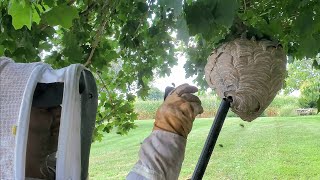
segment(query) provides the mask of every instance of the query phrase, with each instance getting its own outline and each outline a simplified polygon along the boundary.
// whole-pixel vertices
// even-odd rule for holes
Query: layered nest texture
[[[208,59],[207,65],[205,67],[205,72],[206,80],[209,86],[214,89],[220,98],[232,97],[233,101],[231,104],[232,111],[239,115],[241,119],[248,121],[252,121],[262,114],[263,112],[273,100],[277,93],[282,87],[286,73],[286,56],[281,46],[276,43],[267,40],[259,41],[244,39],[240,38],[226,43],[214,50]]]

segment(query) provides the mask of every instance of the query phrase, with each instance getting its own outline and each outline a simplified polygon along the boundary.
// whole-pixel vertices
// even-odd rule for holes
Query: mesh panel
[[[0,60],[0,178],[8,180],[14,179],[14,163],[15,141],[15,137],[13,134],[13,127],[17,125],[17,120],[18,122],[20,108],[24,92],[30,75],[33,69],[37,63],[26,64],[18,63],[14,63],[10,62],[10,59],[1,57]]]

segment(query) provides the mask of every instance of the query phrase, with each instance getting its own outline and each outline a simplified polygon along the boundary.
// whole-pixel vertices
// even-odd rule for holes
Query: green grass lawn
[[[227,118],[218,140],[216,144],[222,144],[224,147],[216,146],[206,171],[204,179],[316,179],[320,179],[320,116],[303,116],[301,117],[290,117],[260,118],[250,123],[244,122],[237,118]],[[153,125],[153,121],[137,121],[138,128],[132,131],[126,136],[122,136],[114,134],[107,134],[101,142],[97,142],[92,145],[91,151],[89,172],[91,179],[101,180],[102,179],[125,179],[125,177],[137,160],[140,144],[150,133]],[[205,140],[212,123],[212,119],[197,119],[194,124],[191,134],[189,135],[185,159],[179,179],[185,179],[191,176],[203,147]],[[242,123],[244,127],[239,126]]]

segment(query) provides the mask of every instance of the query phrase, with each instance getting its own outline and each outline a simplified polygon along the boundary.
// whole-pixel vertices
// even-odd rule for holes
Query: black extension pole
[[[222,127],[227,114],[230,106],[231,101],[232,103],[232,98],[230,97],[228,98],[224,98],[221,103],[218,110],[217,114],[212,125],[206,141],[196,167],[192,177],[192,180],[201,180],[205,172],[207,165],[209,161],[215,145]]]

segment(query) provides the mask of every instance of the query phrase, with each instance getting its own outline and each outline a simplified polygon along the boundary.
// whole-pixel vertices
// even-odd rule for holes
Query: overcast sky
[[[191,85],[196,85],[191,81],[195,78],[190,78],[186,79],[185,76],[186,74],[184,69],[183,66],[185,64],[186,60],[185,56],[179,56],[178,60],[178,64],[171,69],[171,73],[172,72],[170,76],[162,78],[157,78],[153,83],[153,85],[163,91],[164,91],[167,86],[172,86],[171,83],[175,83],[176,87],[181,84],[185,83],[189,83]]]

